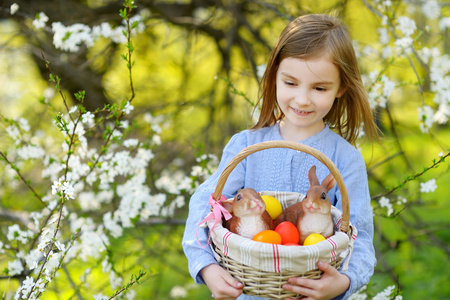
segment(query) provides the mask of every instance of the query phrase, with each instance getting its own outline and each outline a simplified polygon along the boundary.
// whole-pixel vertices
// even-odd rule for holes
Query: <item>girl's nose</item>
[[[295,98],[295,102],[300,105],[309,105],[311,102],[310,98],[310,94],[308,92],[301,88],[299,88],[296,93]]]

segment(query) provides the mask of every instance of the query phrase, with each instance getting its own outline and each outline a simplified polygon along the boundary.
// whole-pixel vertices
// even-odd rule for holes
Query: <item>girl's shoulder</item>
[[[322,138],[322,143],[323,152],[333,159],[337,163],[349,163],[351,162],[361,164],[365,164],[361,153],[355,146],[351,144],[345,139],[337,133],[332,130],[328,128],[326,135]]]
[[[271,126],[258,129],[257,130],[249,129],[242,130],[241,132],[234,134],[231,138],[229,143],[236,144],[241,144],[247,146],[266,141],[273,140],[278,140],[282,137],[279,134],[278,126],[276,124]]]

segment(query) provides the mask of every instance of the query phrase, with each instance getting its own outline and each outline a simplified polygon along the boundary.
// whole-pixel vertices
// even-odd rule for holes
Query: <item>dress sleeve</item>
[[[225,168],[230,160],[242,149],[247,146],[246,135],[241,133],[233,136],[225,147],[222,156],[218,169],[214,174],[203,183],[199,187],[192,196],[189,203],[189,211],[182,243],[183,249],[188,261],[189,272],[197,284],[204,284],[204,281],[200,274],[201,269],[213,263],[217,263],[211,249],[208,245],[207,247],[209,228],[198,228],[199,223],[205,218],[210,211],[211,207],[208,202],[210,196],[214,191],[221,173]],[[230,175],[223,190],[222,194],[228,198],[234,196],[238,189],[242,188],[244,184],[245,168],[245,160],[237,166]]]
[[[348,271],[342,273],[348,276],[351,280],[349,288],[346,293],[334,299],[346,299],[352,294],[356,292],[369,282],[370,278],[373,274],[376,263],[375,253],[373,243],[374,226],[373,225],[373,213],[370,201],[367,173],[364,161],[360,153],[358,152],[352,157],[346,161],[342,168],[339,168],[349,195],[350,215],[350,222],[358,229],[358,234],[355,240],[352,254],[349,263]],[[336,193],[338,204],[335,206],[342,207],[340,191]]]

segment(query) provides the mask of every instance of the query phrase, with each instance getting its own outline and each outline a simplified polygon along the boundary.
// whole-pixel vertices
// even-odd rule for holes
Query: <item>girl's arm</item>
[[[358,152],[354,156],[345,166],[340,172],[343,178],[349,194],[350,214],[350,222],[358,229],[358,234],[355,240],[351,257],[349,262],[348,271],[342,273],[348,276],[351,280],[349,289],[342,298],[345,299],[360,289],[369,282],[370,278],[373,274],[376,263],[375,251],[373,244],[374,227],[373,224],[373,213],[369,191],[367,173],[364,161],[360,153]],[[341,204],[341,195],[337,192],[337,198],[340,206]]]

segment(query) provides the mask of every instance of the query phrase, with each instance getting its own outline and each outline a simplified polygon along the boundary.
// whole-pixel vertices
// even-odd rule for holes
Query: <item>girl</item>
[[[373,245],[373,219],[365,164],[359,151],[352,146],[362,127],[369,141],[379,141],[378,133],[363,86],[351,40],[346,28],[338,19],[327,15],[305,15],[294,20],[284,29],[271,53],[262,82],[262,104],[260,118],[252,130],[245,130],[233,136],[226,146],[217,172],[202,184],[191,198],[189,215],[183,240],[183,247],[189,262],[189,270],[197,283],[206,283],[216,299],[262,299],[241,294],[243,285],[217,264],[210,249],[199,247],[196,236],[197,225],[210,211],[208,200],[216,185],[219,177],[229,161],[243,148],[256,143],[272,140],[289,140],[312,146],[327,155],[339,169],[349,193],[350,221],[359,229],[347,273],[339,271],[324,262],[317,262],[318,268],[325,272],[319,280],[291,278],[283,288],[306,296],[310,299],[346,298],[369,282],[376,262]],[[317,175],[321,182],[330,171],[312,156],[289,149],[277,148],[256,152],[245,159],[231,172],[223,190],[223,196],[233,197],[240,188],[253,188],[258,191],[266,190],[277,191],[295,191],[305,194],[308,188],[307,172],[312,165],[317,165]],[[338,187],[334,188],[328,192],[333,205],[342,210],[341,196]],[[208,231],[198,229],[198,237],[203,245],[207,244]]]

